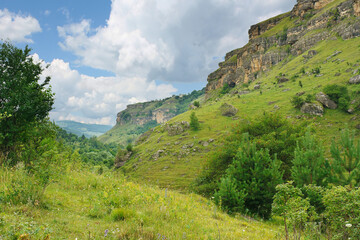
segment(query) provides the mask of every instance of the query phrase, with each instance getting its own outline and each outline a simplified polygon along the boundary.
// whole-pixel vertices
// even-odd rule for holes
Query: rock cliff
[[[219,69],[209,75],[207,80],[206,93],[222,87],[226,83],[233,86],[242,83],[247,83],[253,81],[262,74],[291,55],[298,56],[311,48],[319,42],[326,39],[340,37],[344,39],[354,38],[360,35],[360,20],[357,18],[348,18],[351,16],[360,16],[360,0],[351,0],[337,1],[335,5],[333,0],[298,0],[292,11],[278,16],[252,26],[249,31],[249,42],[244,47],[232,51],[226,54],[224,62],[219,63]],[[345,17],[347,21],[342,21]],[[348,21],[352,21],[350,25]]]

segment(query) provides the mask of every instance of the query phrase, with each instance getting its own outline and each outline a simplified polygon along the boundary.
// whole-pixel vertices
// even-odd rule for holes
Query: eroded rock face
[[[351,84],[359,84],[360,82],[360,75],[358,75],[353,77],[349,80],[350,85]]]
[[[324,112],[324,110],[323,106],[319,103],[305,103],[301,108],[301,112],[312,115],[321,116],[323,116]]]
[[[292,13],[283,14],[268,20],[252,26],[249,31],[249,43],[243,47],[232,51],[226,54],[225,61],[219,64],[219,69],[212,73],[208,77],[208,83],[206,87],[206,92],[221,88],[226,83],[228,84],[233,83],[238,84],[251,82],[282,61],[290,54],[295,55],[300,55],[307,51],[321,41],[332,38],[335,32],[344,39],[348,39],[360,36],[360,20],[356,19],[350,24],[346,21],[340,20],[360,13],[360,5],[359,0],[347,0],[334,7],[338,8],[339,18],[333,23],[332,32],[328,31],[328,24],[331,20],[333,16],[330,11],[326,11],[320,15],[294,27],[288,29],[282,33],[285,36],[281,37],[275,35],[264,37],[260,35],[273,27],[283,19],[291,16],[294,18],[299,16],[302,17],[307,13],[316,14],[325,6],[335,0],[299,0],[291,12]],[[309,51],[306,57],[310,58],[316,54],[316,51]],[[316,33],[306,34],[316,29],[325,29]],[[288,49],[281,47],[286,45],[290,47]],[[273,46],[280,46],[274,49]]]
[[[327,108],[331,109],[335,109],[337,108],[337,104],[329,98],[329,96],[321,92],[317,94],[316,95],[316,100],[321,103],[321,104]]]

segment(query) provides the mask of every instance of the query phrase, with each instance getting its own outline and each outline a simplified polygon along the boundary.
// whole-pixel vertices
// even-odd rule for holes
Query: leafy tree
[[[190,116],[190,128],[195,131],[199,130],[200,126],[199,121],[195,113],[196,112],[192,112]]]
[[[200,107],[200,102],[198,101],[194,101],[193,105],[196,107]]]
[[[330,149],[333,160],[331,166],[333,173],[333,182],[340,185],[350,185],[351,188],[353,185],[358,186],[360,183],[360,144],[359,140],[355,145],[354,133],[350,133],[349,129],[345,129],[341,134],[340,142],[341,143],[337,144],[333,141]]]
[[[293,226],[293,231],[296,240],[301,238],[296,238],[296,236],[301,233],[301,229],[304,225],[309,216],[308,211],[310,208],[309,200],[301,198],[303,197],[301,190],[293,186],[291,181],[287,183],[276,186],[276,192],[272,206],[272,213],[282,217],[284,221],[285,235],[285,239],[288,240],[289,238],[289,225]],[[297,230],[299,233],[297,234]]]
[[[43,70],[40,63],[35,63],[30,55],[31,49],[26,46],[24,50],[18,48],[7,42],[0,44],[0,115],[7,114],[7,117],[0,119],[0,151],[4,154],[13,154],[19,145],[27,143],[33,137],[31,131],[41,122],[45,120],[54,102],[54,95],[47,86],[51,77],[47,77],[44,82],[40,83],[40,76]]]
[[[300,187],[310,184],[315,184],[321,186],[326,186],[326,179],[329,175],[328,169],[330,167],[328,162],[324,156],[324,151],[322,147],[311,134],[308,130],[297,145],[295,150],[294,157],[293,162],[292,160],[293,165],[291,169],[291,176],[297,186]]]

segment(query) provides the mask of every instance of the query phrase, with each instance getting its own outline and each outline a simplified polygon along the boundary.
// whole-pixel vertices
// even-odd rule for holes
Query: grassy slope
[[[48,239],[47,234],[52,239],[183,239],[218,239],[219,234],[224,239],[273,239],[280,231],[280,227],[270,222],[266,223],[240,217],[231,217],[218,211],[212,202],[199,196],[192,194],[184,195],[174,191],[167,191],[156,187],[142,186],[126,181],[122,176],[109,172],[99,175],[86,171],[71,171],[67,173],[56,183],[51,184],[45,192],[45,208],[28,204],[17,206],[0,202],[0,239],[16,239],[22,234],[27,234],[28,238],[21,239]],[[9,186],[15,172],[0,168],[0,191]],[[123,221],[115,221],[111,218],[114,207],[125,209],[126,213]],[[105,229],[109,230],[108,236],[104,238]]]
[[[304,63],[304,58],[300,56],[289,56],[287,60],[275,67],[249,86],[250,90],[258,82],[262,82],[262,95],[260,90],[256,90],[247,95],[240,96],[229,94],[219,99],[210,101],[195,111],[201,123],[201,130],[196,132],[190,130],[181,136],[170,136],[158,126],[147,141],[135,148],[136,154],[134,158],[125,165],[124,170],[126,174],[145,181],[175,188],[187,188],[201,170],[201,166],[213,151],[220,151],[218,139],[227,134],[234,124],[241,124],[244,119],[254,119],[265,111],[276,111],[284,116],[288,116],[294,122],[298,121],[295,116],[304,114],[290,105],[290,98],[300,91],[313,94],[320,92],[325,85],[334,83],[342,85],[347,84],[349,78],[353,76],[352,71],[360,67],[352,67],[360,62],[360,39],[356,38],[344,41],[340,39],[325,41],[312,48],[318,51],[318,55]],[[323,117],[312,117],[308,116],[299,121],[308,121],[315,129],[318,136],[328,145],[332,138],[339,135],[339,130],[348,125],[352,130],[359,121],[350,121],[355,116],[340,111],[327,109]],[[234,120],[230,118],[221,116],[218,109],[224,103],[230,103],[239,109],[237,116],[240,120]],[[288,78],[299,73],[298,79],[284,83],[281,89],[276,83],[275,77],[283,72]],[[322,76],[317,78],[312,74],[299,74],[301,67],[309,72],[316,67],[320,67]],[[189,121],[190,111],[171,119],[170,123],[178,121]],[[159,150],[166,150],[164,154],[156,161],[150,157]],[[207,147],[203,147],[198,141],[207,141],[212,138],[216,140]],[[182,146],[193,143],[194,147],[190,149],[190,153],[186,155]],[[325,63],[323,61],[335,51],[343,52]],[[350,91],[360,91],[360,86],[349,86]],[[299,80],[303,83],[303,89],[298,84]],[[274,110],[274,105],[279,106],[280,110]],[[341,59],[341,61],[331,62],[336,59]],[[193,148],[200,148],[194,153]],[[340,71],[340,76],[334,76]],[[290,89],[284,93],[283,89]],[[269,102],[276,102],[270,106]]]

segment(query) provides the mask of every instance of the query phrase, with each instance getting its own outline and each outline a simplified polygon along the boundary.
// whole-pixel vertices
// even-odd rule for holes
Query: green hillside
[[[111,126],[107,125],[93,124],[86,124],[73,121],[66,120],[64,121],[56,121],[56,124],[68,132],[71,133],[75,134],[80,137],[83,135],[88,138],[95,136],[99,136],[111,129]]]
[[[202,165],[212,154],[220,149],[223,137],[227,135],[234,125],[256,119],[265,112],[276,112],[294,122],[306,122],[314,128],[318,137],[327,145],[333,137],[338,137],[340,130],[347,127],[354,130],[359,124],[359,107],[360,101],[359,97],[360,85],[348,84],[350,78],[358,74],[360,63],[360,42],[359,38],[344,40],[333,32],[333,28],[323,28],[308,32],[306,36],[322,32],[329,34],[327,40],[321,41],[309,50],[298,56],[288,53],[287,57],[269,71],[262,72],[255,81],[249,84],[239,84],[226,94],[221,94],[221,89],[208,93],[206,102],[198,109],[184,113],[172,119],[167,123],[157,127],[135,147],[135,156],[121,169],[128,175],[146,182],[156,183],[160,185],[175,188],[187,188],[201,171]],[[323,91],[324,87],[331,84],[336,84],[347,87],[350,92],[352,107],[355,111],[350,114],[338,109],[334,110],[326,109],[323,117],[308,115],[293,107],[290,101],[297,93],[304,92],[304,97],[308,94],[314,95]],[[195,112],[200,122],[200,131],[187,130],[178,135],[170,136],[166,126],[184,121],[189,121],[191,112]],[[239,110],[235,117],[222,116],[219,109],[223,103],[229,103]],[[279,84],[278,80],[279,76],[287,78],[289,81]],[[314,50],[318,53],[311,58],[307,57],[310,50]],[[270,51],[280,51],[283,47],[274,46]],[[261,83],[261,89],[254,90],[254,86]],[[241,91],[249,91],[248,95],[240,95]],[[344,22],[356,20],[344,19]]]

